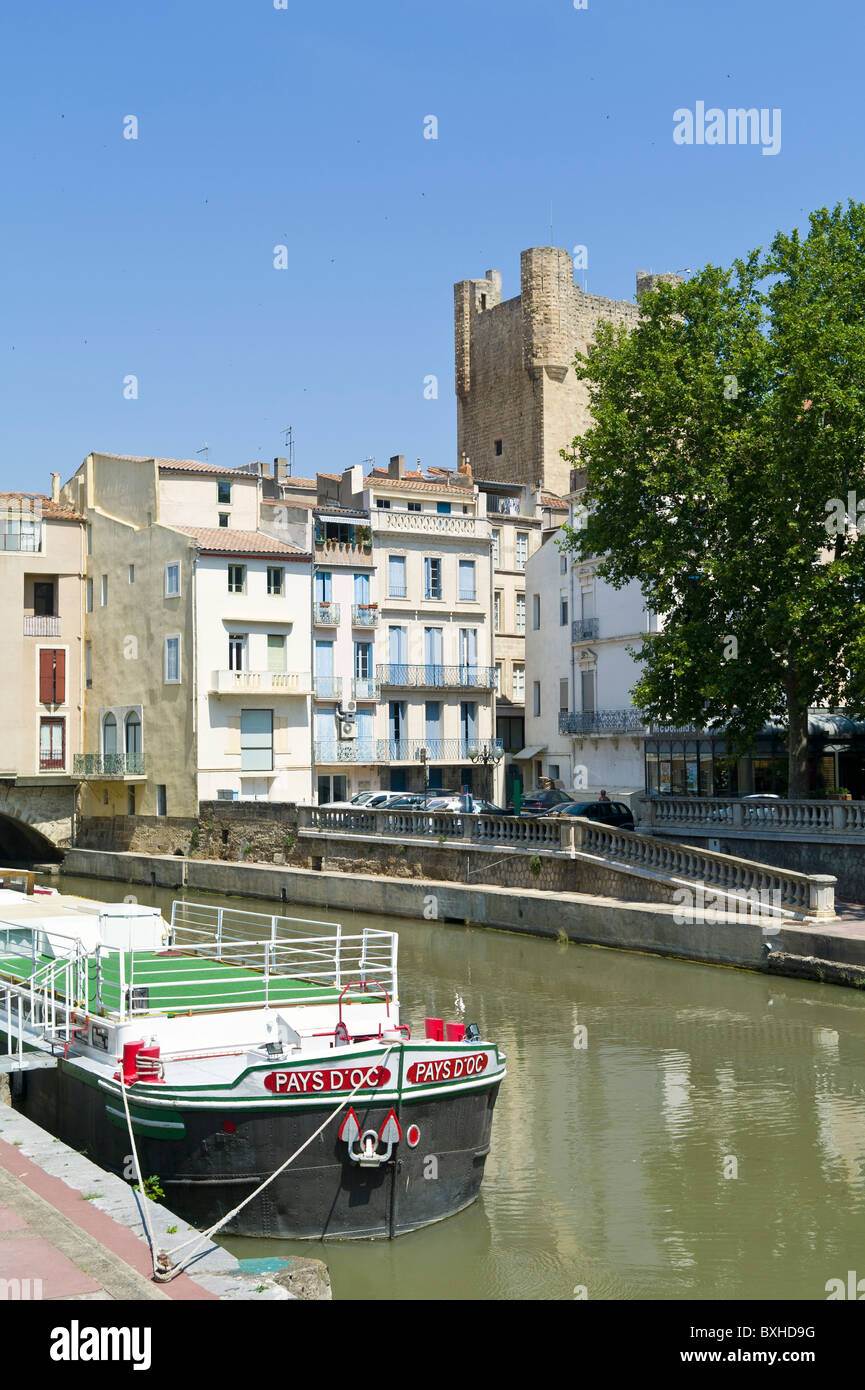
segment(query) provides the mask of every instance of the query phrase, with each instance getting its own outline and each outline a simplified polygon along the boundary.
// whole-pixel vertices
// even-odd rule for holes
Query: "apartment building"
[[[0,618],[3,634],[3,674],[0,683],[0,776],[6,792],[4,803],[15,823],[0,827],[0,844],[12,853],[20,833],[27,839],[27,825],[44,822],[45,788],[53,788],[51,819],[72,818],[76,785],[72,777],[74,755],[81,748],[83,691],[82,662],[84,535],[83,518],[75,508],[60,500],[59,475],[53,474],[52,494],[0,493]]]
[[[493,569],[493,650],[496,679],[496,734],[504,750],[504,772],[503,795],[509,803],[518,787],[525,791],[527,776],[530,784],[533,772],[522,755],[525,745],[526,653],[526,571],[529,560],[541,546],[543,538],[559,527],[568,514],[568,502],[539,488],[480,479],[477,486],[484,497],[490,532]]]
[[[413,791],[429,786],[453,790],[468,785],[477,795],[500,796],[502,747],[495,733],[495,675],[492,657],[492,563],[485,497],[467,469],[406,470],[404,456],[393,456],[387,469],[373,469],[365,477],[360,466],[318,475],[315,502],[309,506],[314,571],[312,593],[315,786],[319,803],[373,787]],[[283,480],[279,500],[265,507],[264,527],[278,537],[297,519],[283,508],[303,506],[302,479]]]
[[[84,815],[197,815],[199,799],[245,797],[311,800],[311,753],[308,735],[310,687],[308,606],[309,554],[259,531],[261,478],[245,470],[226,470],[197,461],[91,454],[63,490],[64,499],[86,516],[84,744],[74,769],[82,784],[81,808]]]

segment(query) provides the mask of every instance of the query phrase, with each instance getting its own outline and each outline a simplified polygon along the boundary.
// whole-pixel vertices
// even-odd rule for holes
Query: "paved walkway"
[[[218,1300],[218,1296],[183,1274],[164,1286],[153,1282],[150,1251],[144,1242],[61,1180],[45,1172],[12,1145],[0,1139],[0,1296],[67,1300]]]

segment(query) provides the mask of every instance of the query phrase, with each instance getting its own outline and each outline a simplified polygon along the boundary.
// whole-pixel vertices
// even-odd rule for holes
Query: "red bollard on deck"
[[[425,1020],[425,1038],[429,1040],[438,1041],[444,1041],[444,1028],[443,1019],[439,1018],[431,1018],[427,1017]]]
[[[447,1042],[459,1042],[464,1040],[465,1036],[465,1025],[461,1023],[447,1023],[444,1028]]]

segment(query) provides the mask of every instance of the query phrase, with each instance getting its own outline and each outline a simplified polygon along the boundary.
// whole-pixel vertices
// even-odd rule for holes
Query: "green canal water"
[[[352,931],[370,925],[399,932],[401,1016],[420,1032],[425,1014],[455,1019],[454,994],[465,1000],[466,1017],[507,1052],[509,1074],[500,1091],[481,1198],[470,1210],[436,1226],[392,1242],[294,1242],[227,1239],[225,1245],[241,1257],[315,1254],[329,1265],[336,1299],[572,1299],[582,1288],[591,1300],[768,1299],[825,1300],[828,1279],[865,1276],[865,999],[852,990],[452,925],[282,906],[283,912],[342,921]],[[109,900],[131,893],[168,911],[176,892],[64,877],[62,888]],[[188,896],[264,913],[270,903],[194,894]]]

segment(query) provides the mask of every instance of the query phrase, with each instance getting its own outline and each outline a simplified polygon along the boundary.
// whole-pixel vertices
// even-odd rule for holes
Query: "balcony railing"
[[[339,624],[341,609],[340,604],[331,602],[314,602],[313,619],[315,626],[334,626]]]
[[[60,638],[61,634],[61,618],[57,616],[32,616],[24,615],[24,636]]]
[[[703,731],[692,725],[667,726],[654,724],[639,711],[633,708],[618,710],[602,710],[578,712],[559,712],[558,733],[574,735],[629,734],[695,734]]]
[[[405,599],[407,596],[407,589],[405,584],[391,583],[388,590],[388,598]]]
[[[377,530],[411,530],[423,533],[441,534],[455,536],[484,538],[488,533],[486,521],[467,515],[449,515],[426,512],[419,513],[395,510],[377,509],[372,515],[372,525]]]
[[[460,587],[458,595],[458,600],[461,602],[472,602],[476,601],[476,588],[466,588]]]
[[[343,680],[341,676],[315,675],[314,692],[317,699],[341,699]]]
[[[572,625],[572,642],[579,642],[598,639],[599,619],[595,617],[573,620]]]
[[[360,627],[373,627],[378,625],[379,621],[379,612],[378,605],[360,604],[354,604],[352,607],[352,625]]]
[[[210,689],[214,693],[220,695],[293,695],[304,696],[311,693],[312,686],[310,673],[286,672],[218,670],[212,673]]]
[[[453,688],[492,689],[495,683],[495,668],[487,666],[463,665],[444,665],[433,663],[418,665],[397,664],[377,665],[376,672],[377,680],[384,686],[407,688]]]
[[[472,755],[488,748],[491,753],[498,752],[501,757],[504,751],[502,741],[497,739],[474,740],[452,739],[368,739],[315,741],[315,757],[317,763],[349,762],[379,764],[398,762],[422,762],[421,752],[426,750],[426,763],[447,762],[460,762],[466,764],[472,761]]]
[[[380,700],[381,687],[379,681],[370,677],[353,677],[352,682],[352,698],[364,701],[376,701]]]
[[[314,551],[316,559],[331,564],[338,564],[370,563],[372,552],[371,541],[352,542],[335,540],[321,540],[316,538],[314,542]]]
[[[145,755],[141,753],[115,754],[97,754],[75,754],[73,764],[73,776],[81,778],[110,779],[145,775]]]

